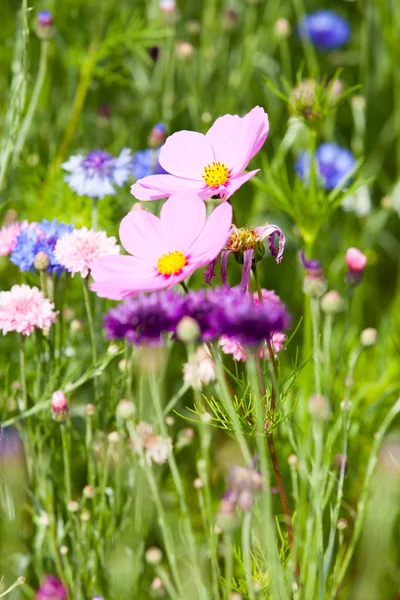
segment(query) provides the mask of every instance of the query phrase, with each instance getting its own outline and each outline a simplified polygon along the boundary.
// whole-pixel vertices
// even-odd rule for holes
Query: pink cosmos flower
[[[204,199],[219,195],[221,199],[227,199],[247,181],[253,177],[258,171],[243,172],[249,163],[265,142],[269,128],[268,116],[262,108],[257,106],[242,118],[237,115],[228,115],[218,118],[206,134],[186,130],[178,132],[168,137],[160,152],[159,163],[168,174],[152,175],[138,180],[131,188],[131,193],[140,200],[154,200],[164,198],[176,193],[192,191]]]
[[[54,306],[43,294],[36,286],[32,288],[25,284],[21,285],[14,285],[10,291],[0,292],[0,328],[4,334],[11,331],[15,331],[24,335],[30,335],[35,327],[42,329],[49,326],[55,321],[56,315],[54,311]]]
[[[223,203],[216,208],[206,220],[206,204],[194,193],[188,192],[172,195],[162,208],[160,218],[142,210],[132,211],[122,220],[119,232],[122,246],[134,256],[104,256],[94,260],[92,267],[92,275],[95,281],[92,288],[99,296],[117,300],[145,291],[151,291],[173,286],[187,278],[197,269],[209,263],[217,256],[227,241],[232,221],[232,206],[228,203]]]
[[[84,227],[80,229],[75,229],[70,233],[59,239],[56,245],[54,254],[57,262],[74,276],[77,272],[84,278],[87,276],[95,259],[102,256],[119,254],[120,250],[115,237],[109,237],[103,232],[98,232]]]
[[[5,256],[11,253],[14,248],[16,244],[17,238],[21,230],[28,226],[28,221],[22,222],[15,222],[5,225],[0,228],[0,256]]]

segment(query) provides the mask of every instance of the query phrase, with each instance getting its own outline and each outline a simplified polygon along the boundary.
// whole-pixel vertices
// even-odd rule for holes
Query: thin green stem
[[[49,47],[49,40],[43,39],[41,42],[39,65],[37,76],[29,105],[18,136],[15,145],[13,161],[15,165],[18,162],[35,114],[42,89],[45,78],[47,67],[47,62]]]
[[[69,438],[66,424],[61,424],[61,433],[63,454],[64,468],[64,477],[65,489],[67,504],[71,499],[71,479],[70,456],[70,451]]]
[[[312,297],[311,300],[311,315],[312,323],[313,345],[314,376],[315,380],[315,390],[317,394],[321,393],[320,359],[320,336],[319,332],[320,324],[320,308],[319,299]]]
[[[98,230],[98,198],[92,198],[92,204],[91,219],[91,223],[92,229],[97,230]]]
[[[26,372],[26,368],[25,345],[25,341],[23,336],[21,333],[20,338],[20,377],[21,383],[22,403],[20,411],[21,413],[27,410],[27,401],[28,395],[27,395]]]
[[[91,341],[92,357],[94,365],[96,365],[98,356],[97,352],[97,348],[95,331],[92,311],[89,293],[89,282],[88,278],[82,279],[82,283],[84,299],[88,323],[90,338]],[[94,376],[93,380],[94,386],[94,394],[96,403],[97,405],[99,400],[99,396],[98,381],[97,376]]]
[[[25,577],[20,576],[7,590],[0,594],[0,598],[3,598],[13,591],[13,590],[22,585],[25,583]]]
[[[254,590],[251,563],[251,523],[252,515],[250,510],[244,516],[242,527],[242,545],[243,557],[245,572],[245,576],[247,584],[248,594],[248,598],[251,600],[255,600],[255,595]]]

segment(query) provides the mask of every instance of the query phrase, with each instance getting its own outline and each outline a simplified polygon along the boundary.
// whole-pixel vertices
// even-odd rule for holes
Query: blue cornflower
[[[80,196],[88,196],[92,198],[103,198],[107,195],[115,195],[115,186],[120,187],[126,182],[131,173],[132,167],[132,162],[131,151],[126,148],[121,151],[119,156],[115,158],[107,152],[100,150],[94,150],[85,155],[79,155],[71,156],[68,161],[62,164],[63,169],[70,172],[70,175],[66,175],[64,179],[75,192]]]
[[[326,9],[321,9],[304,16],[297,26],[297,32],[300,37],[304,37],[308,39],[320,50],[331,50],[339,47],[349,40],[351,33],[351,29],[347,20],[333,11]]]
[[[157,174],[164,174],[167,172],[159,165],[159,160],[160,148],[154,149],[150,148],[143,150],[136,151],[133,157],[133,175],[137,180],[150,175]]]
[[[315,156],[317,172],[322,184],[325,189],[333,189],[353,168],[356,162],[355,158],[351,151],[335,143],[323,143],[317,148]],[[309,180],[311,165],[311,156],[309,152],[302,152],[298,158],[295,165],[295,169],[299,176],[306,182]]]
[[[52,222],[45,219],[40,223],[32,224],[21,231],[17,238],[16,244],[11,254],[10,259],[22,272],[35,271],[35,259],[39,253],[44,253],[47,257],[47,265],[46,270],[50,273],[55,273],[59,276],[64,269],[57,261],[54,254],[54,251],[57,241],[63,237],[66,233],[70,233],[74,228],[72,224],[59,223],[55,218]]]

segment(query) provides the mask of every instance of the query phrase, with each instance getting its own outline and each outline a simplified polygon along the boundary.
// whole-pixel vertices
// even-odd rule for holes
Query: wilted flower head
[[[139,179],[156,174],[164,174],[167,172],[160,166],[159,162],[160,148],[148,148],[146,149],[136,151],[133,156],[132,167],[132,172],[135,179]]]
[[[108,338],[125,339],[130,343],[137,344],[160,344],[162,340],[162,334],[168,332],[175,332],[176,326],[184,315],[184,309],[185,299],[178,293],[169,290],[163,292],[140,296],[126,299],[123,303],[109,311],[105,318],[105,326]]]
[[[141,447],[145,454],[148,464],[154,463],[159,464],[164,464],[168,458],[169,455],[172,451],[172,441],[170,437],[164,438],[160,435],[155,434],[151,425],[145,422],[141,422],[136,426],[136,431]],[[131,440],[134,449],[135,447],[135,442]]]
[[[15,245],[10,256],[10,260],[23,272],[35,270],[35,260],[38,254],[43,258],[45,253],[48,259],[47,272],[60,275],[64,268],[58,262],[55,256],[54,252],[57,242],[67,234],[73,231],[73,225],[59,222],[55,218],[52,222],[45,219],[39,223],[35,223],[23,228],[17,237]]]
[[[259,171],[242,172],[265,142],[268,132],[268,116],[261,107],[254,107],[243,119],[236,115],[226,115],[217,119],[206,135],[190,131],[180,131],[168,137],[160,153],[160,165],[167,171],[168,175],[152,175],[139,180],[131,187],[131,193],[140,200],[154,200],[164,198],[179,192],[194,192],[204,199],[218,196],[222,199],[228,198]]]
[[[303,283],[303,289],[304,293],[314,297],[319,297],[323,295],[327,288],[327,282],[326,282],[321,264],[315,259],[306,259],[304,252],[300,252],[300,258],[303,266],[306,272]]]
[[[74,275],[78,272],[84,279],[88,275],[94,260],[101,256],[114,255],[119,254],[120,250],[115,237],[109,237],[103,232],[98,232],[84,228],[74,230],[64,236],[57,242],[54,253],[57,262]]]
[[[43,581],[39,589],[36,593],[35,600],[67,600],[67,590],[61,581],[56,577],[52,575],[47,575]]]
[[[326,9],[321,9],[304,16],[297,27],[297,32],[300,37],[304,37],[311,41],[319,50],[329,50],[337,48],[347,42],[351,34],[351,29],[348,21],[333,11]]]
[[[131,172],[132,166],[132,162],[131,151],[126,148],[121,151],[119,156],[115,158],[107,152],[100,150],[95,150],[90,152],[85,155],[74,155],[60,166],[71,174],[64,177],[64,179],[69,185],[72,190],[76,192],[79,196],[88,196],[94,198],[103,198],[108,195],[115,195],[115,186],[120,187],[126,182]]]
[[[316,106],[317,96],[317,82],[313,79],[306,79],[308,80],[301,81],[292,91],[289,98],[289,108],[296,116],[303,117],[309,121],[317,119],[320,117],[320,113]]]
[[[24,335],[30,335],[35,328],[42,329],[46,327],[50,327],[57,317],[54,311],[54,306],[43,294],[36,286],[32,288],[25,284],[21,285],[14,285],[10,291],[0,292],[0,327],[4,335],[9,332],[15,331]]]
[[[264,482],[262,475],[253,466],[249,467],[242,467],[234,465],[230,469],[227,476],[227,492],[223,498],[243,512],[247,512],[251,509],[254,499],[255,492],[262,491]]]
[[[122,220],[119,233],[122,244],[133,256],[110,256],[97,258],[92,265],[92,275],[95,281],[91,288],[100,296],[112,299],[120,299],[137,294],[142,291],[150,291],[170,287],[186,279],[196,270],[214,260],[226,242],[232,222],[232,206],[228,203],[221,203],[206,219],[206,205],[194,192],[173,194],[163,206],[159,218],[144,210],[132,211]]]
[[[5,256],[11,253],[15,246],[17,242],[17,238],[21,231],[28,226],[28,221],[22,222],[12,222],[12,223],[3,225],[0,229],[0,256]]]
[[[335,143],[323,143],[316,149],[315,157],[317,176],[324,188],[328,190],[335,187],[347,176],[349,176],[356,163],[355,158],[350,150],[342,147]],[[311,168],[311,155],[307,152],[301,153],[296,162],[295,167],[297,173],[301,179],[308,183],[310,178]]]
[[[201,390],[202,386],[210,383],[216,379],[214,363],[207,346],[201,346],[189,357],[188,361],[183,368],[183,380],[196,390]]]

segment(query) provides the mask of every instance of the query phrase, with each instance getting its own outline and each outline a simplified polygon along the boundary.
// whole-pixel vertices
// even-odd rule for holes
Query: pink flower
[[[119,230],[122,246],[134,256],[107,256],[96,259],[92,266],[92,275],[95,281],[92,288],[99,296],[117,300],[145,291],[151,291],[173,286],[187,278],[197,269],[207,264],[216,257],[227,241],[232,220],[232,207],[228,202],[218,206],[206,220],[206,205],[195,193],[173,194],[162,208],[160,218],[146,211],[131,211],[122,221]]]
[[[32,288],[25,284],[21,285],[14,285],[10,291],[0,292],[0,328],[4,334],[11,331],[15,331],[24,335],[29,335],[33,331],[35,327],[42,329],[49,326],[55,321],[56,315],[54,311],[54,306],[43,294],[36,286]]]
[[[346,261],[348,268],[352,271],[361,272],[365,269],[367,262],[367,258],[359,249],[352,247],[347,250],[346,255]]]
[[[70,233],[58,240],[55,250],[55,257],[58,263],[64,267],[67,271],[71,272],[73,276],[78,273],[84,278],[87,276],[95,259],[102,256],[119,254],[120,250],[115,237],[109,237],[103,232],[97,232],[84,227],[80,229],[75,229]]]
[[[232,355],[235,360],[245,362],[248,355],[246,349],[240,344],[227,336],[222,336],[219,341],[222,351],[226,354]],[[272,334],[271,342],[275,355],[279,353],[282,349],[286,340],[286,334],[279,332]],[[263,349],[260,349],[259,356],[269,361],[270,353],[266,344]]]
[[[52,394],[51,405],[51,411],[53,419],[60,422],[64,421],[67,419],[69,411],[69,407],[67,399],[64,392],[61,390],[57,390]]]
[[[259,171],[242,172],[265,142],[269,128],[268,116],[261,107],[257,106],[242,118],[237,115],[226,115],[217,119],[206,135],[186,130],[178,132],[168,137],[160,152],[159,163],[168,174],[152,175],[138,180],[131,188],[131,193],[140,200],[154,200],[164,198],[176,193],[192,191],[204,199],[219,195],[221,199],[226,199]]]
[[[14,248],[16,244],[18,235],[19,235],[20,231],[28,226],[28,221],[22,222],[14,222],[10,224],[2,226],[0,229],[0,256],[5,256],[11,253]]]

